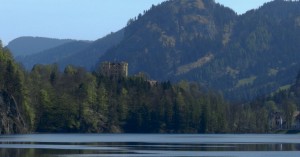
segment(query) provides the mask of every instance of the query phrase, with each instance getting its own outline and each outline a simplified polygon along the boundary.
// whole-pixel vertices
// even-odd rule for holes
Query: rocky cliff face
[[[18,108],[18,106],[13,96],[4,91],[0,91],[0,134],[5,134],[22,133],[26,133],[28,129],[27,128],[23,119]]]

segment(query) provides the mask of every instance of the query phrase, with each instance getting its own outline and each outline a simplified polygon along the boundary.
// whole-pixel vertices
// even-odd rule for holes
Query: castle
[[[101,73],[103,76],[115,78],[126,77],[128,76],[128,63],[126,62],[121,62],[117,63],[111,62],[104,62],[102,63],[101,63],[100,67]]]

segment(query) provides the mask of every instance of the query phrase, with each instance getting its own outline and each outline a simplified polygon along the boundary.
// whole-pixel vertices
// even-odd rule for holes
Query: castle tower
[[[101,69],[101,74],[107,77],[118,78],[123,77],[127,77],[128,75],[128,63],[126,62],[115,63],[111,62],[103,62],[102,64],[101,62],[100,71]]]

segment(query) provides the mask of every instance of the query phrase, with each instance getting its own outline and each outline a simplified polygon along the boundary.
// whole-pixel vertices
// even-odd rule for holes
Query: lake
[[[300,135],[261,135],[249,134],[235,135],[220,134],[215,135],[181,134],[30,134],[26,135],[0,135],[0,156],[3,157],[265,157],[269,156],[276,157],[300,157]]]

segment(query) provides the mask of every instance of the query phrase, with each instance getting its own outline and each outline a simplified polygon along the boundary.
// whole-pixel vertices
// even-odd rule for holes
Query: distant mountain
[[[21,37],[17,38],[8,43],[7,48],[9,48],[12,53],[15,57],[21,56],[25,56],[34,54],[48,49],[56,47],[69,42],[71,42],[74,40],[64,39],[56,39],[40,37]]]
[[[74,42],[69,42],[65,44],[49,49],[43,51],[27,56],[22,56],[16,57],[16,60],[22,63],[26,69],[30,70],[35,64],[49,64],[58,63],[63,59],[67,58],[79,52],[85,48],[87,48],[90,44],[89,42],[79,41],[72,41]]]
[[[77,66],[84,67],[89,70],[93,68],[96,64],[101,56],[110,48],[119,43],[123,38],[124,34],[124,30],[121,30],[115,33],[112,33],[104,37],[93,42],[87,41],[71,41],[64,44],[41,51],[31,55],[23,56],[16,56],[16,60],[20,62],[24,65],[26,69],[30,70],[35,64],[50,64],[57,63],[62,71],[69,64]]]
[[[213,0],[169,0],[158,6],[154,6],[143,15],[138,16],[137,20],[131,20],[129,24],[125,29],[124,38],[118,45],[111,49],[101,57],[100,61],[127,61],[129,64],[129,73],[134,74],[141,71],[150,75],[153,79],[160,80],[168,80],[177,81],[182,79],[197,82],[209,87],[222,91],[226,97],[234,99],[250,99],[259,95],[268,93],[278,89],[282,86],[292,83],[300,67],[300,1],[291,1],[277,0],[267,3],[258,9],[249,11],[244,14],[239,16],[232,10],[214,2]]]
[[[115,46],[120,43],[124,36],[124,31],[122,28],[121,30],[110,34],[93,42],[94,43],[89,44],[89,46],[82,50],[77,52],[70,56],[69,57],[63,58],[58,62],[61,67],[65,67],[65,66],[70,64],[82,67],[84,67],[88,70],[92,70],[99,60],[99,59],[102,55],[106,53],[107,50]]]

